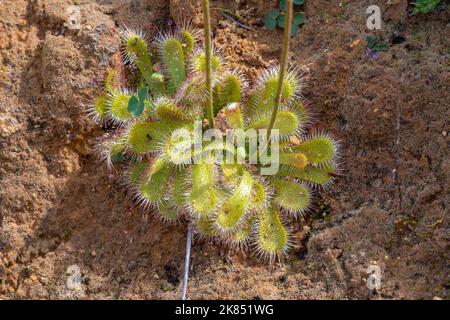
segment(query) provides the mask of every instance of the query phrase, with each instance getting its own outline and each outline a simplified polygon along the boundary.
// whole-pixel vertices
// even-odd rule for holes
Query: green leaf
[[[154,98],[164,95],[165,91],[165,88],[164,77],[162,74],[158,73],[153,73],[151,77],[151,81],[149,85],[149,88]]]
[[[275,189],[275,195],[274,199],[277,204],[283,208],[291,212],[300,212],[308,207],[310,203],[310,192],[305,186],[299,185],[293,182],[288,181],[279,179],[275,179],[273,182]]]
[[[286,251],[289,245],[288,233],[286,229],[280,220],[279,213],[278,209],[274,206],[272,206],[264,211],[259,213],[259,221],[257,231],[257,242],[258,248],[262,254],[272,259],[272,258],[282,254]]]
[[[375,37],[370,36],[366,38],[368,48],[374,51],[387,51],[389,48],[389,44],[381,41],[383,40],[379,39],[381,38]]]
[[[244,125],[241,109],[238,103],[233,103],[229,105],[224,109],[224,113],[226,117],[228,122],[233,129],[243,129]]]
[[[257,180],[254,180],[254,185],[253,185],[251,198],[249,203],[249,207],[251,210],[254,209],[261,209],[263,208],[268,197],[268,192],[267,192],[265,187],[262,183]]]
[[[171,188],[172,188],[172,197],[174,202],[177,207],[182,208],[185,204],[185,195],[187,191],[186,176],[186,170],[183,168],[178,168],[175,172],[175,176],[173,180]]]
[[[233,244],[237,245],[244,244],[251,236],[254,229],[254,226],[255,216],[251,217],[241,226],[233,233],[229,236],[229,238]]]
[[[224,179],[228,184],[237,184],[244,171],[243,170],[243,166],[239,164],[227,164],[223,163],[221,167]]]
[[[299,125],[299,121],[296,115],[292,112],[280,111],[277,115],[274,125],[273,129],[278,129],[280,136],[285,137],[290,134],[294,134]],[[266,129],[269,125],[271,118],[269,114],[267,117],[261,119],[254,122],[250,124],[248,128],[257,130],[260,129]]]
[[[183,49],[183,50],[185,57],[187,57],[192,54],[193,50],[194,52],[195,42],[195,38],[193,34],[189,31],[187,30],[185,30],[180,33],[180,38]]]
[[[275,19],[280,15],[280,13],[278,9],[274,9],[276,10],[273,10],[266,15],[266,17],[268,17],[274,20]]]
[[[440,0],[416,0],[414,4],[415,6],[415,8],[413,14],[422,13],[428,13],[434,10],[438,4],[439,4]]]
[[[162,43],[162,52],[161,56],[164,64],[167,69],[170,81],[169,93],[171,94],[176,91],[181,84],[186,78],[186,73],[185,58],[183,48],[181,42],[176,38],[169,38]]]
[[[147,98],[149,90],[147,86],[146,88],[145,86],[141,88],[140,87],[138,94],[140,104],[143,105],[146,98]]]
[[[229,198],[224,201],[222,206],[217,214],[217,223],[220,228],[224,230],[221,231],[228,231],[233,228],[237,226],[244,214],[250,199],[253,184],[253,180],[250,174],[246,171],[244,171],[242,179],[233,194]]]
[[[285,26],[285,22],[286,16],[287,15],[284,14],[280,15],[277,19],[277,24],[280,28],[284,28]]]
[[[199,53],[195,54],[192,60],[192,64],[195,70],[196,71],[200,73],[205,73],[206,71],[206,59],[205,52],[197,52]],[[218,55],[213,54],[211,57],[211,63],[212,71],[214,72],[218,72],[222,71],[223,65],[221,59]]]
[[[95,101],[94,106],[95,115],[100,119],[104,119],[106,117],[108,109],[107,100],[106,96],[102,94],[102,95],[98,97]]]
[[[331,164],[336,155],[336,146],[334,141],[330,138],[325,135],[322,135],[304,142],[299,146],[294,148],[295,151],[299,151],[303,153],[306,157],[308,161],[314,164]]]
[[[163,200],[158,202],[157,206],[158,206],[157,214],[162,220],[166,222],[175,221],[178,219],[178,215],[179,211],[176,209],[174,204],[170,200],[168,201]]]
[[[144,180],[141,184],[139,189],[141,197],[146,200],[150,202],[160,202],[163,198],[166,193],[169,178],[171,173],[170,171],[170,167],[165,165],[163,159],[156,159],[152,165],[151,169],[148,176],[144,177]]]
[[[281,0],[279,5],[281,10],[285,12],[286,10],[287,12],[287,4],[286,0]],[[294,0],[293,3],[295,5],[302,5],[304,4],[304,0]]]
[[[215,188],[214,169],[214,165],[201,163],[203,164],[192,164],[191,182],[192,186],[191,188],[191,192],[189,196],[189,200],[193,210],[199,214],[206,214],[212,212],[216,208],[219,198],[218,200],[217,188]]]
[[[122,121],[129,120],[133,118],[133,113],[129,112],[128,111],[129,102],[131,98],[131,96],[121,93],[114,93],[112,98],[111,103],[110,111],[113,118]]]
[[[129,126],[127,140],[127,144],[131,151],[136,154],[144,154],[150,152],[160,151],[162,143],[166,141],[167,138],[173,130],[180,128],[181,124],[174,122],[166,122],[162,121],[156,122],[137,121]]]
[[[196,224],[197,230],[201,236],[210,236],[214,235],[215,231],[214,224],[214,218],[212,215],[204,214],[197,217]]]
[[[216,116],[218,112],[229,104],[234,103],[238,103],[241,98],[242,88],[243,86],[240,79],[237,75],[233,74],[229,74],[224,76],[213,88],[214,108],[214,115]]]
[[[247,106],[243,110],[247,109],[253,111],[249,114],[247,114],[248,117],[255,118],[262,116],[266,117],[272,112],[275,101],[279,79],[279,74],[278,70],[273,72],[269,72],[258,84],[255,90],[247,103]],[[294,73],[288,73],[285,77],[282,94],[282,104],[289,102],[294,96],[299,87],[298,81]]]
[[[333,166],[329,165],[318,167],[310,165],[302,169],[291,167],[280,167],[280,169],[276,175],[278,176],[300,178],[310,182],[317,185],[323,185],[325,186],[332,182],[333,178],[333,173],[335,170]]]
[[[266,27],[271,31],[275,30],[277,24],[276,20],[276,16],[274,19],[270,14],[270,13],[264,17],[264,23],[265,27]]]
[[[389,44],[385,43],[380,43],[376,45],[372,48],[372,50],[379,51],[387,51],[389,48]]]
[[[185,128],[177,130],[179,134],[171,134],[167,140],[164,147],[164,155],[167,160],[168,161],[173,164],[182,166],[187,165],[191,163],[192,153],[192,140],[190,131]]]
[[[291,28],[291,36],[296,36],[298,32],[299,26],[299,25],[304,24],[305,20],[304,14],[302,13],[296,13],[293,18],[293,22]],[[286,19],[286,15],[284,14],[282,15],[280,15],[277,19],[277,24],[280,28],[284,28],[285,27]]]
[[[120,83],[119,85],[117,78],[117,71],[113,69],[109,69],[105,82],[105,88],[107,92],[112,92],[120,87]]]
[[[376,37],[372,37],[370,36],[366,38],[367,43],[367,47],[370,49],[372,49],[375,45],[377,43],[377,39]]]
[[[307,163],[307,159],[305,155],[301,153],[291,153],[283,154],[284,153],[280,154],[279,159],[280,163],[283,164],[302,169],[302,168],[306,167]]]
[[[132,185],[139,186],[145,173],[148,168],[148,163],[145,161],[139,161],[141,162],[136,162],[131,165],[128,174],[129,181],[130,181]]]
[[[129,99],[127,111],[130,113],[131,113],[136,117],[138,117],[143,111],[144,110],[143,105],[140,104],[138,98],[135,96],[133,96]]]
[[[146,41],[142,38],[140,34],[136,33],[131,33],[126,37],[124,45],[127,58],[136,65],[145,81],[149,84],[151,76],[153,72],[152,64],[150,55]]]
[[[181,109],[177,107],[176,103],[170,98],[166,97],[164,97],[157,99],[154,103],[155,108],[155,112],[159,119],[162,120],[173,121],[182,120],[185,118],[185,114]]]
[[[305,20],[305,16],[303,12],[298,12],[300,13],[295,13],[293,17],[293,24],[298,26],[304,24]]]
[[[293,23],[291,27],[291,37],[293,37],[297,35],[299,28],[299,26]]]

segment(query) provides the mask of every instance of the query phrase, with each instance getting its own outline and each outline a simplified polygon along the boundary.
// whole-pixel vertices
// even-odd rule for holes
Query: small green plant
[[[414,9],[413,14],[422,13],[428,13],[433,11],[440,2],[440,0],[416,0],[414,4],[415,8]]]
[[[385,42],[383,42],[381,38],[370,36],[369,35],[366,39],[367,43],[367,48],[373,51],[385,51],[389,50],[389,44]]]
[[[264,18],[264,23],[267,28],[271,31],[275,30],[277,26],[280,28],[284,29],[286,25],[286,0],[281,0],[279,4],[279,9],[276,9],[268,13]],[[305,16],[303,12],[298,12],[293,15],[291,26],[291,35],[293,36],[297,35],[300,26],[305,23]],[[299,6],[304,4],[304,0],[294,0],[294,4]]]
[[[382,41],[382,39],[377,37],[370,36],[366,38],[367,43],[366,56],[369,59],[375,59],[375,60],[380,58],[380,52],[384,51],[388,51],[389,47],[390,47],[388,43]]]
[[[293,243],[290,233],[289,223],[311,207],[314,187],[327,187],[332,185],[337,168],[338,145],[328,133],[309,132],[311,116],[301,97],[302,82],[296,68],[287,68],[290,28],[286,28],[280,67],[265,71],[250,91],[242,75],[229,67],[220,53],[213,50],[211,44],[208,0],[204,0],[205,48],[196,46],[196,33],[184,28],[161,37],[154,42],[158,55],[152,56],[142,33],[127,29],[122,30],[125,60],[135,65],[136,93],[120,87],[115,79],[116,72],[112,69],[108,74],[103,94],[92,105],[90,114],[97,121],[114,123],[115,133],[100,143],[100,153],[110,166],[124,169],[124,180],[144,209],[151,208],[160,219],[169,223],[188,220],[187,263],[189,259],[190,238],[193,226],[197,235],[216,239],[233,247],[244,248],[250,245],[259,256],[272,261],[285,255]],[[267,165],[259,155],[255,163],[222,162],[206,161],[199,163],[191,160],[201,157],[207,160],[231,154],[231,158],[249,159],[254,155],[249,147],[242,148],[233,140],[229,145],[220,140],[231,130],[267,129],[266,140],[258,145],[259,149],[278,142],[273,140],[271,132],[276,129],[279,133],[279,171],[270,176],[261,175],[261,169]],[[210,141],[194,141],[188,138],[212,128],[219,129],[220,138]],[[291,5],[287,11],[287,23],[293,21],[293,10]],[[152,66],[158,63],[162,66],[163,73],[154,73]],[[250,137],[248,143],[256,142]]]
[[[145,101],[147,98],[149,90],[148,87],[143,86],[139,89],[137,98],[135,95],[131,96],[130,101],[129,99],[127,111],[132,114],[135,116],[133,117],[139,117],[142,113],[144,110],[145,105]]]

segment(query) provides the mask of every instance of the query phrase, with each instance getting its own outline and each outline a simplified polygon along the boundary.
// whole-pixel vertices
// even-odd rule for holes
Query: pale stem
[[[191,223],[189,223],[187,231],[186,248],[185,263],[183,280],[182,299],[182,300],[186,300],[187,292],[188,277],[189,273],[190,261],[190,255],[192,238],[193,228]]]
[[[293,16],[293,0],[287,0],[287,8],[285,24],[284,29],[284,38],[281,58],[280,63],[279,77],[278,81],[276,94],[270,122],[268,127],[267,136],[267,141],[269,141],[271,132],[273,128],[278,112],[279,107],[281,103],[284,83],[284,79],[286,74],[287,68],[289,51],[289,47],[291,35],[291,28]]]
[[[203,0],[204,29],[205,45],[206,80],[207,100],[206,111],[209,123],[210,128],[214,128],[213,100],[212,93],[212,86],[211,63],[211,28],[210,15],[209,0]]]

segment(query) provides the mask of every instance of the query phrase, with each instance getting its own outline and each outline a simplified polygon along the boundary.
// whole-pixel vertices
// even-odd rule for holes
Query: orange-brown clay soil
[[[342,142],[342,169],[334,188],[328,192],[319,191],[312,213],[296,223],[296,236],[302,240],[285,261],[270,268],[250,255],[232,251],[220,245],[196,240],[193,247],[189,297],[211,299],[264,299],[449,298],[449,198],[450,38],[449,12],[443,6],[431,14],[410,16],[407,0],[343,0],[306,0],[305,11],[308,20],[292,43],[291,61],[303,71],[305,84],[304,93],[316,115],[318,129],[328,130]],[[185,225],[167,226],[153,220],[151,215],[137,209],[117,178],[92,153],[96,138],[102,135],[102,128],[90,125],[81,108],[98,93],[105,73],[120,45],[117,27],[123,24],[141,28],[150,36],[188,19],[198,28],[203,27],[199,1],[187,0],[1,0],[0,5],[0,298],[61,299],[175,299],[180,297],[185,240]],[[281,49],[282,31],[268,32],[261,24],[263,15],[276,6],[276,1],[249,0],[235,1],[212,1],[214,43],[252,82],[264,68],[276,64]],[[390,42],[394,35],[405,36],[406,42],[394,44],[376,60],[366,58],[366,36],[375,34]],[[382,31],[371,31],[366,28],[366,7],[376,3],[382,8],[384,23]],[[373,293],[366,285],[367,267],[378,264],[382,272],[381,289]],[[81,8],[81,30],[68,30],[66,7],[73,3]],[[67,285],[67,267],[77,264],[82,274],[81,290],[71,290]],[[223,8],[239,14],[252,31],[237,27],[222,15]]]

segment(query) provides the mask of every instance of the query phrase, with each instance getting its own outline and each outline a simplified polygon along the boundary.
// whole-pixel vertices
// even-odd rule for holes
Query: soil
[[[317,129],[329,131],[341,141],[341,172],[332,190],[317,192],[316,205],[310,214],[296,222],[297,236],[302,240],[283,262],[270,266],[243,252],[235,252],[217,244],[196,240],[194,244],[188,296],[196,299],[450,299],[449,252],[449,161],[450,78],[449,11],[442,5],[434,13],[411,16],[408,0],[378,1],[307,0],[304,9],[307,19],[292,43],[291,62],[302,69],[305,84],[304,93],[316,115]],[[0,6],[0,299],[176,299],[180,298],[185,239],[185,224],[166,226],[136,208],[114,173],[92,155],[96,139],[103,134],[102,128],[90,125],[82,109],[98,92],[107,69],[117,55],[120,42],[118,26],[141,27],[149,37],[192,18],[194,27],[203,27],[200,1],[187,0],[96,0],[2,0]],[[276,6],[276,1],[249,0],[231,1],[212,1],[214,43],[252,82],[264,68],[276,64],[281,50],[282,30],[270,32],[262,25],[262,17]],[[371,3],[381,6],[384,22],[382,30],[372,32],[366,28],[366,9]],[[366,38],[369,34],[379,36],[392,45],[376,59],[366,56]],[[67,24],[67,7],[73,4],[81,9],[81,29],[71,30]],[[381,268],[381,288],[373,291],[367,287],[368,268],[375,265]],[[67,267],[77,265],[81,273],[81,284],[75,291],[68,283]],[[222,15],[223,8],[239,14],[252,31],[237,26]]]

